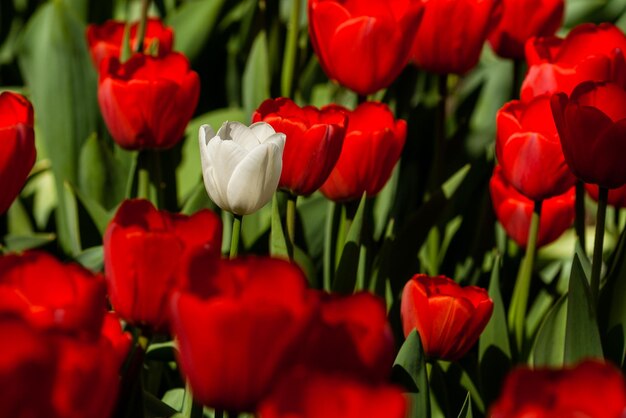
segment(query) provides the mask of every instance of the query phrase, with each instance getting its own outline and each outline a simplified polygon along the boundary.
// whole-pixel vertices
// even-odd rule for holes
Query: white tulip
[[[206,190],[210,198],[221,208],[237,215],[246,215],[257,211],[270,201],[277,188],[282,168],[282,158],[285,141],[285,134],[275,132],[271,125],[264,122],[257,122],[248,127],[240,122],[224,122],[216,134],[210,125],[202,125],[199,130],[199,142],[203,177]]]

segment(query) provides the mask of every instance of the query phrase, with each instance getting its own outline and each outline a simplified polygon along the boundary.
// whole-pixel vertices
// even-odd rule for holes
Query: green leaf
[[[605,311],[600,311],[601,323],[606,324],[605,339],[605,345],[606,353],[608,358],[613,360],[617,364],[623,364],[626,353],[626,305],[623,300],[626,293],[626,229],[621,235],[619,242],[613,256],[613,262],[607,276],[607,283],[602,289],[599,307]]]
[[[121,201],[124,197],[128,176],[133,174],[129,172],[130,161],[120,161],[116,156],[113,150],[105,141],[94,133],[85,142],[80,150],[78,188],[84,198],[95,202],[103,208],[112,208]]]
[[[430,418],[431,414],[430,407],[430,401],[428,377],[426,366],[426,362],[420,337],[416,330],[413,330],[406,339],[399,351],[393,366],[392,380],[396,383],[403,385],[407,391],[411,393],[411,418]]]
[[[284,257],[288,258],[288,245],[282,225],[277,194],[275,193],[272,200],[271,226],[270,241],[270,255],[273,257]]]
[[[85,26],[61,0],[43,3],[29,21],[23,35],[18,54],[21,71],[30,92],[30,98],[35,109],[38,140],[44,146],[46,155],[50,158],[55,176],[58,194],[57,227],[60,243],[64,250],[73,254],[77,254],[74,226],[66,224],[72,215],[67,213],[73,209],[67,207],[68,198],[64,197],[64,181],[77,184],[78,176],[77,162],[82,144],[97,128],[98,110],[96,95],[97,90],[96,75],[87,51],[85,36]]]
[[[163,396],[162,401],[174,409],[178,411],[182,409],[185,396],[185,388],[175,388],[167,391]]]
[[[391,236],[387,237],[389,249],[384,252],[385,257],[378,260],[378,270],[376,282],[380,284],[385,283],[388,278],[391,282],[393,292],[399,292],[406,281],[414,272],[417,256],[431,228],[441,216],[447,206],[462,184],[470,170],[470,166],[466,165],[449,178],[419,209],[410,214],[402,228],[395,237]]]
[[[149,392],[144,390],[143,395],[144,406],[146,415],[146,418],[160,418],[162,417],[167,418],[172,417],[179,412],[172,407]]]
[[[356,284],[359,261],[361,241],[361,235],[364,215],[367,198],[365,192],[360,201],[358,208],[347,233],[346,238],[335,274],[335,279],[332,286],[333,291],[343,293],[352,293]]]
[[[164,362],[169,362],[176,361],[176,346],[173,340],[160,343],[154,343],[149,345],[146,352],[146,360],[154,360]]]
[[[268,58],[268,51],[265,31],[261,31],[256,37],[252,46],[244,71],[242,81],[242,88],[243,102],[245,113],[249,117],[256,108],[266,99],[270,97],[270,70]]]
[[[469,392],[466,396],[463,406],[461,410],[458,415],[458,418],[473,418],[472,410],[472,406],[470,393]]]
[[[99,272],[103,270],[104,263],[104,259],[103,246],[100,245],[86,249],[76,256],[74,259],[84,267],[94,272]]]
[[[573,364],[585,358],[592,357],[603,358],[603,354],[599,330],[598,329],[597,317],[588,282],[578,255],[574,255],[574,259],[570,279],[568,298],[567,320],[564,351],[564,362],[567,364]]]
[[[68,235],[67,248],[72,255],[77,255],[82,251],[82,247],[80,233],[80,227],[77,201],[70,184],[67,181],[63,183],[63,189],[62,193],[63,199],[63,205],[59,205],[59,210],[62,206],[66,209],[60,212],[64,215],[63,222],[66,227]]]
[[[174,28],[175,35],[174,40],[174,49],[183,53],[192,61],[200,52],[211,34],[224,3],[224,0],[187,0],[176,11],[167,17],[166,23]]]
[[[529,363],[535,367],[561,367],[563,364],[564,356],[563,349],[565,342],[567,311],[568,301],[567,297],[562,296],[551,309],[542,323],[537,333],[533,346]]]
[[[54,241],[56,238],[55,234],[51,233],[34,233],[29,235],[9,235],[5,236],[5,244],[8,252],[19,252],[44,246]]]
[[[113,214],[106,210],[96,201],[90,198],[85,196],[80,192],[72,187],[72,191],[85,209],[86,210],[101,236],[104,236],[105,231],[109,223],[113,216]]]
[[[503,302],[500,291],[500,258],[496,257],[493,264],[491,277],[489,287],[489,293],[494,305],[492,317],[481,335],[479,341],[479,365],[482,379],[481,381],[486,403],[489,403],[496,398],[499,394],[504,377],[511,366],[511,353],[506,315]]]

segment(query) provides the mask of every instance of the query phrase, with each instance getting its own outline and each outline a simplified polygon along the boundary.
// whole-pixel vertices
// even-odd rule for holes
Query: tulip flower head
[[[35,162],[36,156],[33,122],[34,118],[32,105],[26,98],[18,94],[10,92],[3,92],[0,96],[0,185],[0,214],[5,213],[19,193],[27,178]]]
[[[504,105],[497,113],[497,128],[496,153],[503,172],[509,183],[525,196],[532,200],[542,200],[560,195],[568,191],[575,183],[576,179],[565,162],[557,130],[552,117],[550,106],[550,98],[547,94],[535,98],[528,102],[512,101]]]
[[[530,222],[535,204],[532,200],[522,194],[508,182],[499,164],[494,170],[490,183],[490,191],[493,207],[498,220],[508,235],[521,247],[526,247],[528,240]],[[548,198],[543,201],[542,205],[537,246],[540,247],[546,245],[560,237],[573,223],[575,215],[575,188],[573,187],[563,194]]]
[[[566,417],[609,418],[622,418],[626,412],[626,383],[620,370],[610,364],[595,360],[586,360],[572,368],[550,369],[532,369],[521,367],[514,370],[506,377],[500,398],[491,407],[489,416],[493,418],[514,418],[533,417],[537,418]]]
[[[562,25],[564,10],[564,0],[503,0],[502,5],[502,17],[489,36],[489,41],[495,53],[503,58],[524,59],[524,46],[526,41],[533,36],[551,36]]]
[[[525,48],[526,59],[529,69],[521,87],[521,100],[527,101],[536,96],[548,93],[562,92],[569,95],[577,85],[585,81],[612,81],[622,86],[626,85],[624,54],[626,50],[626,37],[620,29],[609,23],[597,25],[586,23],[576,27],[563,39],[551,36],[532,38],[526,43]]]
[[[578,85],[569,96],[563,93],[554,94],[551,99],[552,111],[559,134],[565,160],[573,173],[582,181],[608,188],[616,188],[626,184],[626,169],[623,158],[626,147],[626,92],[618,84],[598,82],[585,82]]]
[[[282,159],[286,136],[282,133],[276,133],[270,125],[264,122],[255,123],[248,127],[240,122],[223,122],[216,135],[210,125],[201,125],[199,132],[199,141],[203,178],[208,195],[220,208],[241,216],[256,212],[269,202],[277,188],[282,168]]]
[[[493,309],[493,303],[486,290],[475,286],[462,287],[451,279],[444,276],[431,277],[424,274],[416,274],[404,287],[401,303],[401,315],[405,338],[415,328],[419,333],[426,356],[446,360],[456,360],[464,356],[476,342],[490,319]]]

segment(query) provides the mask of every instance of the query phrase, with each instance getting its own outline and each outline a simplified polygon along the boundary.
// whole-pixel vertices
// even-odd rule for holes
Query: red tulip
[[[382,300],[368,293],[360,293],[343,297],[334,295],[322,294],[319,314],[315,318],[307,339],[303,344],[303,363],[309,370],[337,373],[372,382],[382,382],[389,377],[395,355],[395,349],[392,332],[387,319],[386,309]]]
[[[304,338],[315,306],[315,298],[307,291],[305,278],[297,267],[283,260],[266,258],[249,258],[222,261],[207,276],[203,282],[197,282],[193,293],[177,292],[171,297],[172,329],[179,343],[179,362],[182,372],[187,378],[196,399],[207,406],[234,411],[253,411],[261,400],[271,391],[281,373],[293,363],[298,343]]]
[[[542,200],[562,194],[574,186],[576,179],[565,162],[558,134],[555,126],[550,107],[550,98],[546,96],[540,96],[527,103],[516,101],[512,101],[504,105],[497,114],[497,127],[496,154],[504,175],[510,184],[514,186],[518,191],[531,200]]]
[[[0,257],[0,291],[2,303],[0,310],[17,312],[30,318],[33,323],[44,329],[56,329],[71,334],[87,335],[92,339],[99,335],[106,309],[105,285],[102,276],[94,274],[76,264],[63,264],[51,256],[43,252],[31,251],[21,255],[11,254]]]
[[[0,346],[0,403],[2,407],[2,415],[8,417],[30,418],[45,417],[51,416],[50,412],[52,408],[51,398],[56,370],[57,354],[55,347],[51,347],[47,338],[21,317],[5,313],[0,313],[0,332],[3,342]]]
[[[362,95],[371,94],[391,84],[407,64],[414,37],[422,15],[422,2],[417,0],[392,0],[379,2],[348,0],[308,0],[309,32],[312,44],[321,65],[328,77]]]
[[[122,203],[113,219],[108,226],[104,238],[104,252],[105,274],[111,303],[118,314],[131,323],[161,330],[167,327],[169,312],[168,303],[171,292],[176,289],[186,289],[190,284],[189,271],[199,272],[189,265],[198,252],[208,253],[210,259],[219,257],[221,245],[221,223],[219,217],[206,209],[191,216],[180,215],[157,210],[147,200],[127,200]]]
[[[171,53],[159,58],[136,54],[123,64],[115,57],[104,60],[100,66],[98,98],[104,120],[115,142],[123,148],[131,150],[142,149],[164,149],[172,147],[182,139],[184,131],[195,110],[199,98],[200,86],[198,74],[190,69],[188,60],[180,53]]]
[[[89,49],[92,60],[96,68],[99,68],[100,64],[105,58],[112,57],[120,58],[126,22],[120,21],[109,20],[100,25],[93,24],[88,25],[86,35]],[[153,18],[148,18],[146,24],[146,29],[143,46],[143,50],[147,50],[154,42],[158,43],[158,55],[163,56],[172,51],[174,31],[169,27],[164,25],[161,20]],[[130,44],[132,51],[136,50],[138,22],[130,25]]]
[[[406,139],[406,122],[402,120],[396,120],[390,109],[384,104],[376,102],[366,102],[359,105],[355,110],[351,112],[339,106],[331,106],[331,108],[342,109],[349,113],[349,123],[340,157],[329,177],[321,188],[322,193],[329,199],[339,202],[355,200],[360,198],[365,191],[369,197],[376,195],[381,190],[388,180],[395,165],[399,159]]]
[[[509,236],[520,246],[525,247],[527,243],[531,218],[534,208],[534,202],[521,194],[509,184],[504,175],[500,166],[496,166],[490,182],[490,190],[493,207],[499,221]],[[555,240],[572,225],[575,215],[575,187],[561,195],[544,200],[542,204],[537,247],[545,245]]]
[[[490,409],[490,418],[552,418],[556,417],[571,418],[577,417],[594,418],[622,418],[626,412],[626,384],[620,370],[609,364],[594,360],[587,360],[572,368],[552,369],[540,369],[518,368],[511,372],[507,377],[500,397]]]
[[[9,92],[2,92],[0,96],[0,182],[2,186],[0,192],[0,214],[5,213],[23,186],[35,162],[36,155],[33,125],[33,108],[29,101],[21,95]]]
[[[286,190],[295,195],[309,195],[321,187],[338,160],[342,147],[346,128],[348,121],[346,114],[342,111],[332,107],[319,110],[312,106],[299,107],[289,98],[267,99],[252,115],[252,122],[267,122],[278,132],[284,133],[286,137],[279,188]]]
[[[607,204],[618,208],[626,208],[626,185],[620,187],[608,190],[608,197]],[[585,188],[588,194],[596,201],[598,201],[599,191],[598,186],[589,184],[585,184]]]
[[[562,24],[564,8],[564,0],[502,0],[502,18],[489,36],[489,42],[496,54],[504,58],[523,59],[525,53],[524,47],[527,40],[535,36],[552,36]]]
[[[373,386],[357,381],[334,375],[326,375],[301,371],[292,374],[282,382],[276,390],[263,402],[258,411],[259,418],[355,418],[370,417],[405,418],[408,410],[407,400],[400,389],[393,386],[385,385]]]
[[[58,418],[110,418],[116,403],[119,384],[119,371],[123,358],[115,350],[108,338],[102,337],[96,341],[86,341],[57,334],[51,334],[50,337],[59,354],[52,398],[54,409]]]
[[[411,55],[415,65],[427,71],[442,74],[452,73],[462,75],[476,66],[484,43],[491,29],[500,17],[499,0],[427,0],[424,5],[424,18],[418,29]]]
[[[623,160],[623,156],[626,151],[626,91],[612,83],[585,82],[576,87],[569,97],[563,93],[555,94],[551,100],[553,115],[558,130],[565,159],[572,172],[585,183],[591,183],[610,188],[615,188],[626,184],[626,165]]]
[[[480,335],[489,321],[493,308],[493,303],[486,290],[475,286],[462,287],[452,280],[444,276],[431,277],[424,274],[416,274],[405,286],[402,294],[401,305],[401,316],[405,338],[416,328],[421,339],[425,355],[429,357],[447,360],[456,360],[464,356],[477,341]]]
[[[591,24],[582,24],[573,29],[564,40],[555,37],[533,38],[526,43],[526,57],[529,69],[521,88],[521,100],[528,101],[533,97],[549,93],[562,92],[569,95],[577,85],[585,81],[614,81],[623,86],[626,86],[626,63],[623,55],[626,50],[626,36],[616,27],[606,22],[598,26]]]

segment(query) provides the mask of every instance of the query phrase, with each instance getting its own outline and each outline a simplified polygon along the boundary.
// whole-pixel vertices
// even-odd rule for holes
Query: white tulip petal
[[[227,195],[233,212],[240,215],[246,215],[255,212],[268,203],[277,188],[282,168],[282,153],[280,148],[277,144],[272,143],[268,144],[261,144],[248,154],[235,170],[228,186]]]
[[[281,155],[283,153],[286,140],[286,135],[283,133],[275,133],[267,138],[264,142],[266,144],[270,144],[270,143],[274,144],[279,147]]]
[[[204,124],[199,129],[199,136],[198,134],[201,161],[201,165],[203,168],[207,166],[209,157],[207,151],[207,144],[209,140],[215,137],[215,133],[210,125]]]
[[[252,131],[259,141],[260,143],[264,143],[267,139],[276,133],[276,132],[271,125],[265,122],[257,122],[250,125],[249,129]]]
[[[215,171],[213,167],[208,167],[202,171],[205,188],[210,199],[219,207],[224,210],[229,211],[231,210],[228,204],[228,200],[225,192],[225,188],[220,188],[216,180],[216,175]]]
[[[217,134],[222,140],[231,140],[237,143],[248,151],[250,151],[261,143],[248,126],[238,122],[224,122]]]
[[[246,149],[233,141],[223,141],[217,137],[207,143],[207,153],[209,157],[209,166],[213,168],[216,172],[216,180],[222,187],[226,186],[235,169],[240,163],[249,153]]]

